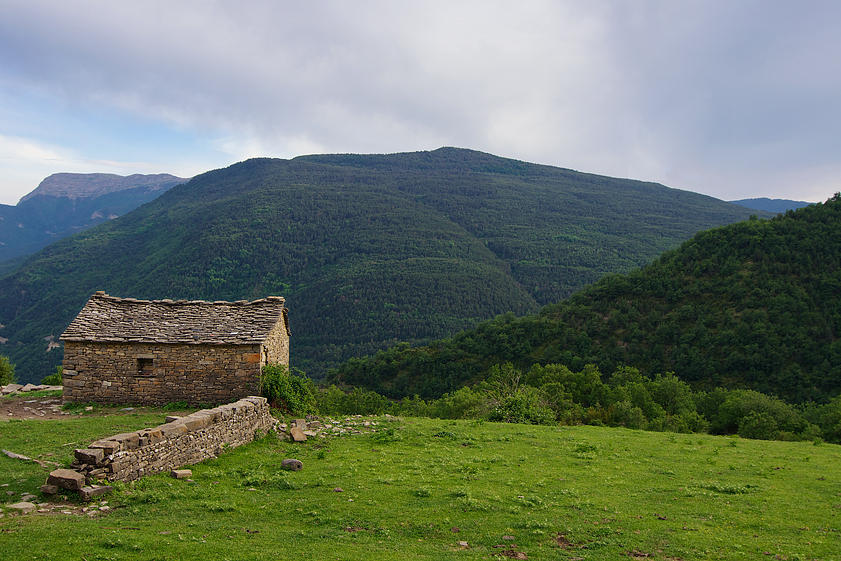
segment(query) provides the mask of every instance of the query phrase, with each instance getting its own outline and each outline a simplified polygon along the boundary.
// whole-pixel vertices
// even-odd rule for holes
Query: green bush
[[[749,390],[732,390],[726,392],[726,397],[721,401],[717,411],[710,419],[712,433],[728,434],[737,433],[748,438],[773,439],[777,431],[784,431],[794,433],[800,433],[807,425],[805,419],[790,405],[777,398]],[[745,436],[749,434],[757,436]]]
[[[455,419],[468,418],[477,419],[487,414],[491,407],[487,393],[465,386],[456,391],[443,395],[440,399],[429,402],[430,415],[434,417],[450,419]]]
[[[629,401],[620,401],[609,406],[607,410],[608,420],[608,424],[612,426],[622,426],[633,429],[644,429],[647,425],[647,419],[642,409]]]
[[[43,378],[40,383],[44,385],[63,385],[62,377],[63,369],[60,365],[56,367],[55,372]]]
[[[261,394],[268,399],[271,405],[290,414],[299,415],[316,412],[316,403],[314,385],[306,376],[293,374],[286,365],[268,364],[262,368],[261,383]]]
[[[547,425],[555,423],[555,412],[543,402],[541,391],[536,388],[529,386],[524,386],[503,397],[488,415],[488,420],[513,423],[536,424],[542,424]]]
[[[770,414],[764,411],[752,410],[739,420],[738,435],[744,438],[770,440],[774,440],[779,436],[780,432],[778,424],[774,417]]]
[[[6,356],[0,354],[0,385],[4,385],[15,382],[16,379],[15,374],[15,369],[13,364],[9,360]]]
[[[320,390],[315,393],[319,411],[325,414],[341,414],[346,415],[351,414],[376,415],[396,412],[396,405],[386,397],[373,391],[356,388],[349,392],[345,392],[333,385],[325,389]]]

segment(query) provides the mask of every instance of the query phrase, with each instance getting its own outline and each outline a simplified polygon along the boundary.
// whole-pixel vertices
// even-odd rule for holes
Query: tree
[[[6,356],[0,354],[0,385],[3,385],[15,382],[16,379],[15,374],[15,367],[9,360]]]

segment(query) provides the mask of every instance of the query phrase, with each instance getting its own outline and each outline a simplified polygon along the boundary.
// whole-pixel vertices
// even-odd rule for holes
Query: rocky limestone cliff
[[[134,174],[127,176],[122,176],[114,174],[98,173],[83,174],[79,173],[55,173],[44,179],[37,188],[20,199],[19,204],[35,197],[42,196],[64,197],[71,199],[98,197],[109,193],[141,187],[145,187],[152,191],[167,188],[188,180],[169,174]]]

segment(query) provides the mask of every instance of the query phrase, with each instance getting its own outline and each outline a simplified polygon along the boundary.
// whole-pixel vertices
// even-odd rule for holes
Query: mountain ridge
[[[729,202],[757,210],[775,213],[783,213],[789,210],[795,210],[815,203],[804,201],[798,201],[786,199],[773,199],[765,197],[754,198],[729,201]]]
[[[274,293],[286,297],[293,329],[292,362],[315,375],[351,356],[367,354],[400,341],[426,341],[473,326],[480,321],[508,311],[521,315],[564,297],[609,272],[634,269],[701,229],[746,218],[751,211],[704,196],[646,183],[585,174],[457,149],[443,151],[364,156],[308,156],[289,160],[257,158],[201,174],[126,215],[49,246],[0,279],[0,334],[10,342],[1,346],[32,380],[48,372],[60,357],[59,351],[44,352],[45,337],[57,337],[92,292],[99,289],[121,297],[223,300],[251,299]]]
[[[66,236],[120,216],[153,199],[173,186],[187,180],[168,174],[118,176],[113,174],[86,174],[60,173],[45,178],[35,190],[21,198],[17,205],[0,205],[0,262],[15,259],[32,253],[53,242]]]

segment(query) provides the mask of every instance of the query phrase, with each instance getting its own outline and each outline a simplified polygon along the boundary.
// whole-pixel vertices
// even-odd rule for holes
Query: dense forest
[[[293,363],[316,377],[350,357],[368,354],[403,341],[419,343],[456,333],[497,315],[533,313],[612,272],[633,270],[703,229],[747,218],[753,211],[711,198],[650,183],[598,176],[506,159],[468,150],[448,148],[427,152],[374,156],[335,155],[302,157],[291,160],[255,159],[201,175],[124,216],[45,248],[0,280],[0,352],[10,356],[22,381],[36,380],[53,371],[62,354],[55,341],[92,292],[99,289],[121,297],[226,300],[253,299],[273,294],[285,296],[291,313]]]
[[[703,232],[640,270],[608,276],[564,301],[544,307],[539,314],[518,318],[509,313],[452,337],[421,347],[399,345],[368,358],[350,360],[332,373],[334,382],[365,387],[392,397],[411,396],[436,397],[485,378],[490,368],[506,361],[523,370],[539,364],[559,363],[577,371],[592,363],[605,372],[612,372],[622,365],[632,365],[648,375],[671,372],[697,389],[749,388],[793,402],[824,401],[841,393],[841,208],[839,195],[822,204],[805,207],[768,220],[750,220]]]

